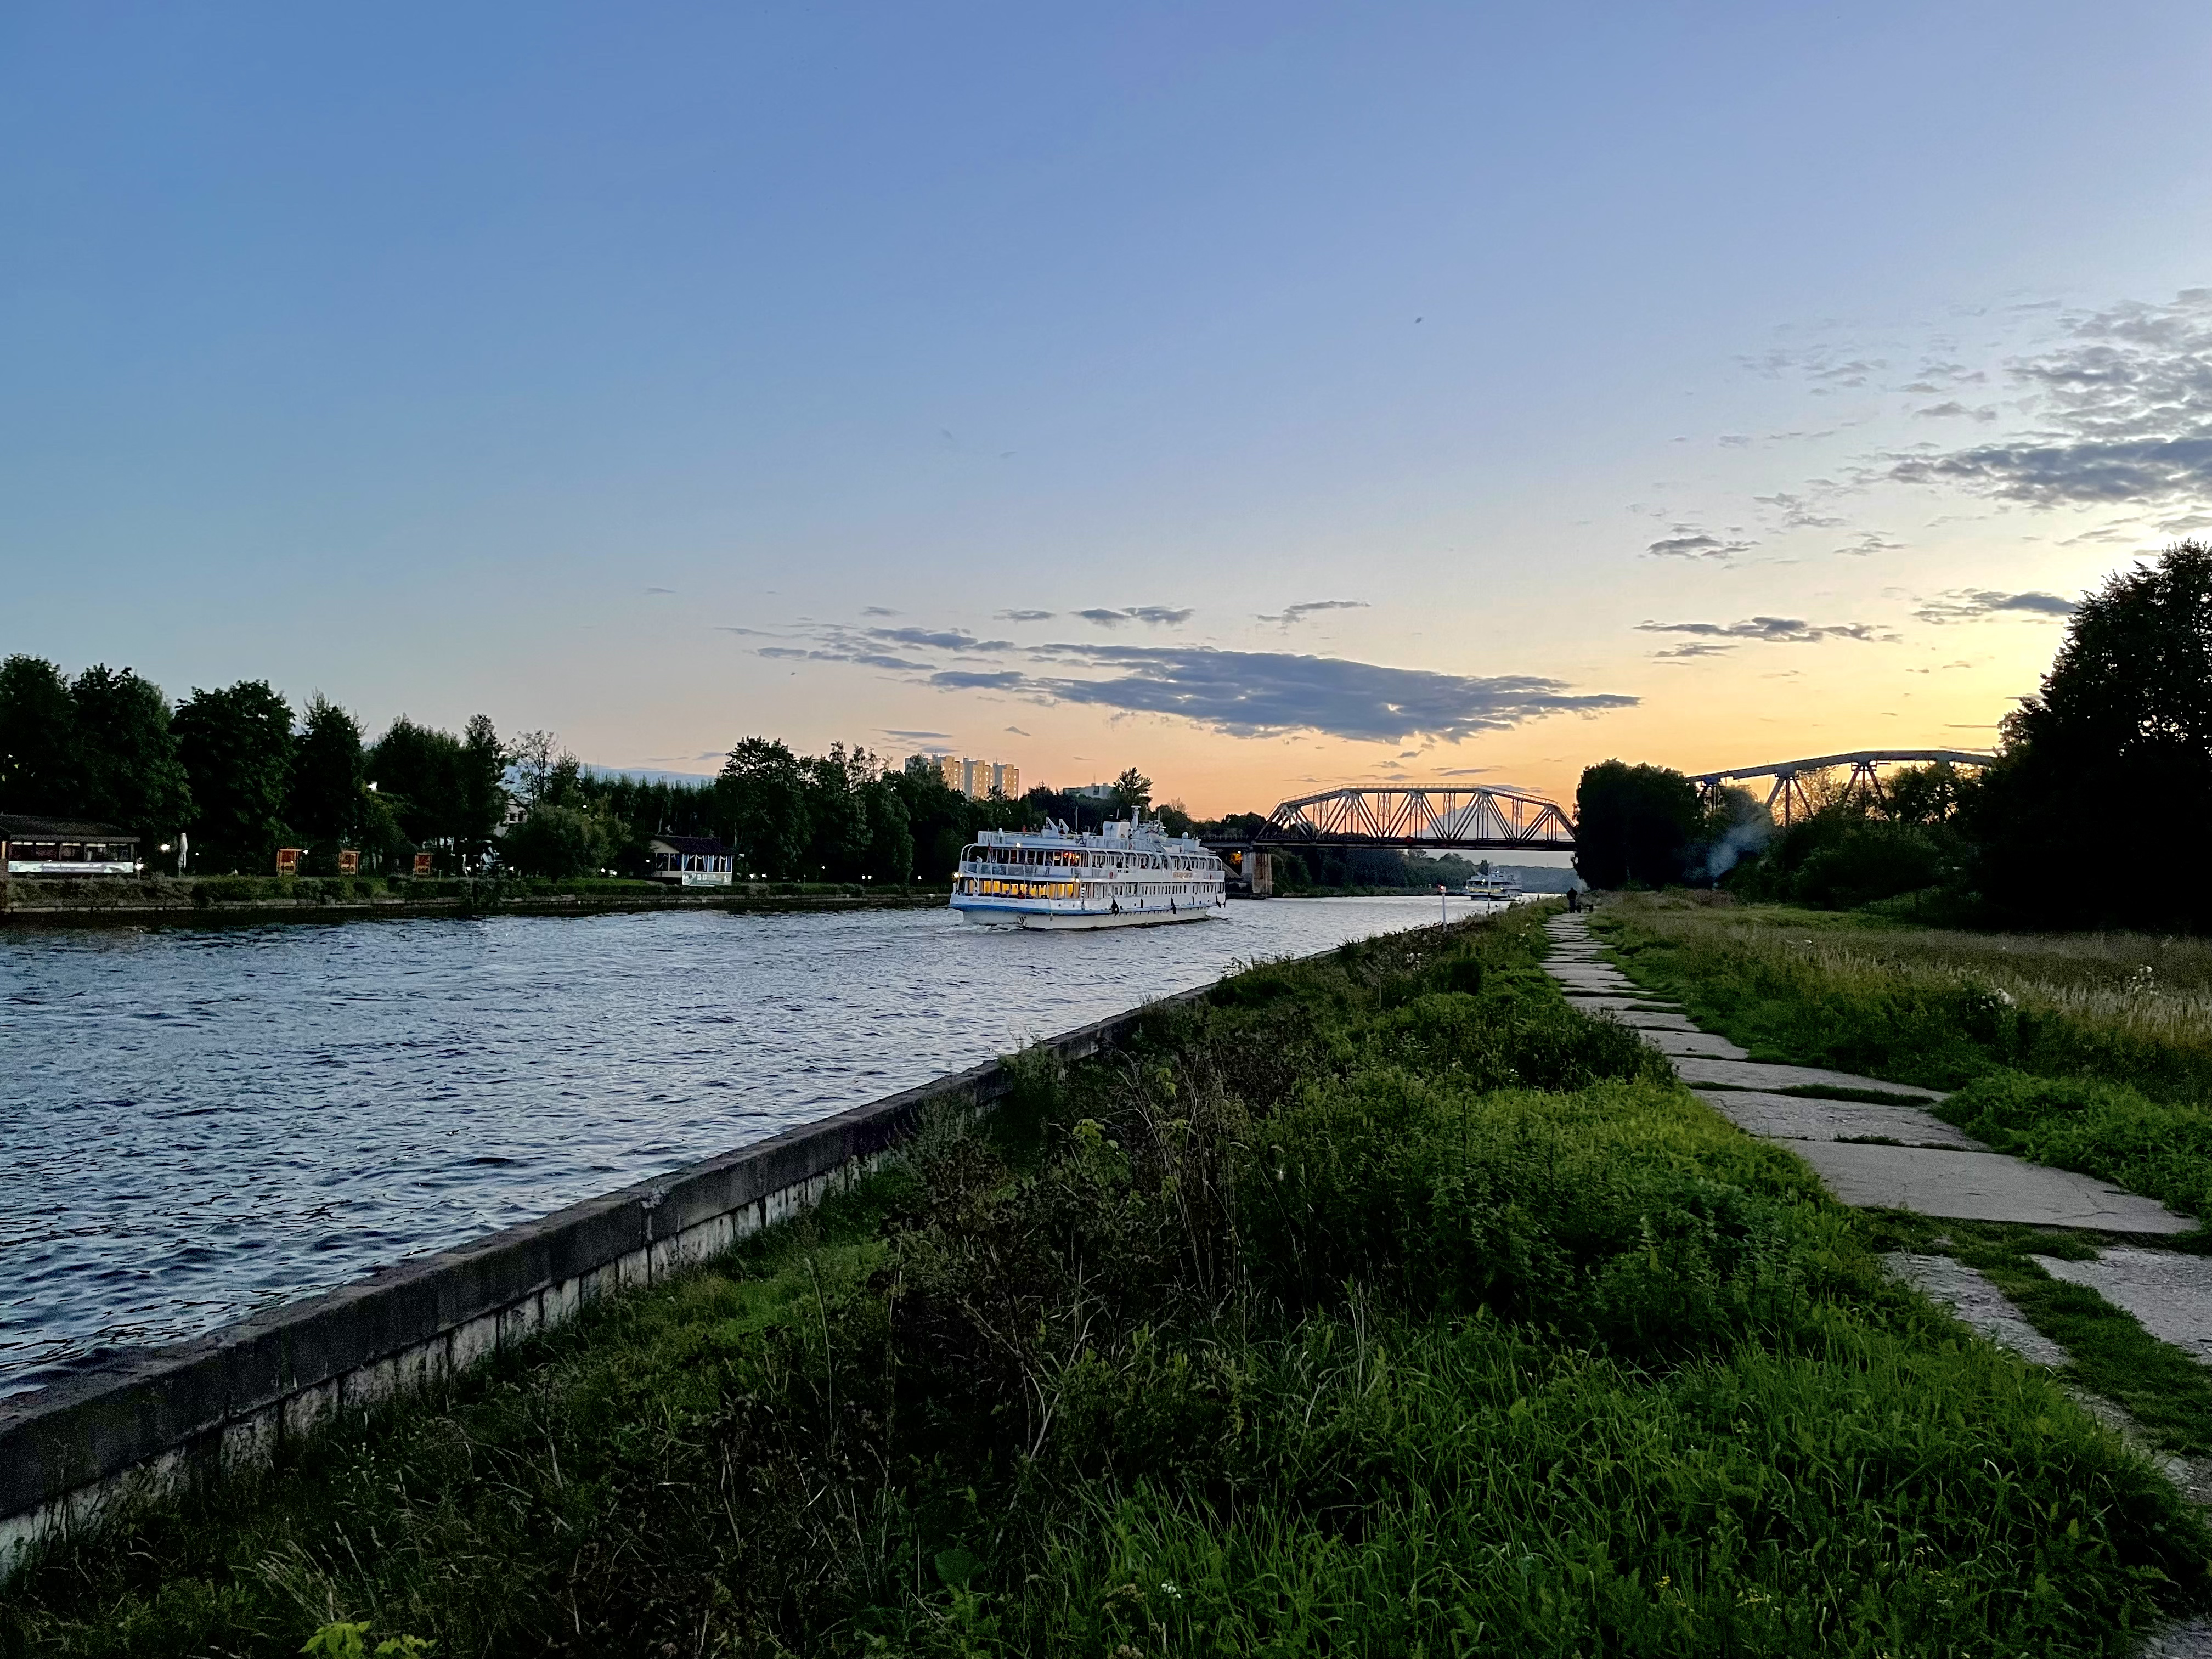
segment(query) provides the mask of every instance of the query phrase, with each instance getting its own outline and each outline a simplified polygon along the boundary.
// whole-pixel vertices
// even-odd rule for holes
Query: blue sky
[[[690,771],[747,732],[995,755],[1058,782],[1140,765],[1196,806],[1220,811],[1355,778],[1481,776],[1552,788],[1609,753],[1700,769],[1877,743],[1975,743],[2041,670],[2069,599],[2135,555],[2192,527],[2212,478],[2212,240],[2204,103],[2212,14],[2185,5],[1528,8],[1525,6],[387,7],[346,16],[270,6],[29,9],[0,25],[0,649],[136,665],[174,693],[251,675],[389,717],[555,727],[587,759]]]

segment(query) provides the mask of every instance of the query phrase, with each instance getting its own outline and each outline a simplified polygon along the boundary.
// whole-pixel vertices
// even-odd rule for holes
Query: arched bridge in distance
[[[1565,806],[1541,796],[1502,786],[1463,787],[1348,787],[1284,801],[1251,834],[1206,838],[1206,844],[1231,862],[1238,884],[1266,891],[1270,884],[1265,855],[1275,850],[1372,848],[1498,852],[1571,852],[1577,849],[1575,825]],[[1979,768],[1993,763],[1993,755],[1956,749],[1861,750],[1690,775],[1705,802],[1717,805],[1728,784],[1771,778],[1765,805],[1784,826],[1816,810],[1808,785],[1812,778],[1845,765],[1852,769],[1845,789],[1883,799],[1880,768],[1902,764],[1943,763]]]
[[[1859,793],[1879,804],[1886,799],[1878,769],[1890,765],[1943,763],[1956,767],[1987,767],[1996,758],[1990,753],[1947,749],[1860,750],[1689,776],[1707,805],[1718,805],[1725,786],[1759,779],[1772,779],[1765,804],[1775,823],[1784,827],[1817,811],[1808,787],[1808,780],[1843,766],[1851,769],[1844,793]]]

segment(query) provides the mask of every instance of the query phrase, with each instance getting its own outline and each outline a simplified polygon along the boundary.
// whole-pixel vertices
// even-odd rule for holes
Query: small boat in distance
[[[1486,861],[1476,875],[1468,879],[1463,889],[1466,896],[1472,900],[1510,905],[1522,896],[1522,890],[1516,878],[1503,870],[1493,870]]]
[[[1219,858],[1191,836],[1172,837],[1139,817],[1109,821],[1097,834],[1079,833],[1052,819],[1038,831],[987,831],[963,851],[951,898],[951,907],[980,925],[1037,930],[1079,930],[1201,921],[1220,915],[1226,906],[1226,871]]]

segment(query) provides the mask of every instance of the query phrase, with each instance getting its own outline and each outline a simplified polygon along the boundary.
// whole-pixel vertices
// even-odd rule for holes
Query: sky
[[[0,7],[0,651],[135,667],[175,696],[246,678],[344,703],[374,732],[394,717],[547,729],[595,764],[704,775],[744,735],[1010,761],[1029,785],[1091,782],[1134,765],[1201,815],[1357,783],[1501,783],[1568,798],[1582,766],[1614,756],[1699,771],[1866,747],[1981,747],[2043,671],[2082,591],[2212,520],[2211,9],[2195,4],[1332,5],[1270,3],[280,7],[249,3]]]

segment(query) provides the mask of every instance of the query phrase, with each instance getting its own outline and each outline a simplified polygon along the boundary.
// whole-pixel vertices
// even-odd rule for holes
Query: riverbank
[[[2127,1651],[2136,1632],[2203,1601],[2212,1538],[2166,1481],[2038,1371],[1975,1340],[1881,1273],[1858,1218],[1825,1200],[1802,1164],[1717,1117],[1626,1030],[1574,1012],[1538,969],[1542,921],[1534,909],[1387,937],[1310,963],[1260,967],[1144,1024],[1115,1056],[1066,1065],[1028,1059],[992,1117],[937,1119],[899,1161],[811,1216],[501,1352],[487,1364],[288,1447],[275,1468],[150,1508],[122,1533],[56,1548],[0,1597],[0,1639],[13,1651],[289,1653],[332,1619],[436,1641],[438,1655],[634,1651],[1545,1653]]]
[[[161,925],[471,915],[594,915],[637,911],[730,910],[738,912],[913,908],[947,903],[948,886],[756,882],[715,889],[674,889],[652,882],[620,880],[541,881],[448,878],[307,877],[67,878],[0,877],[0,926]]]

